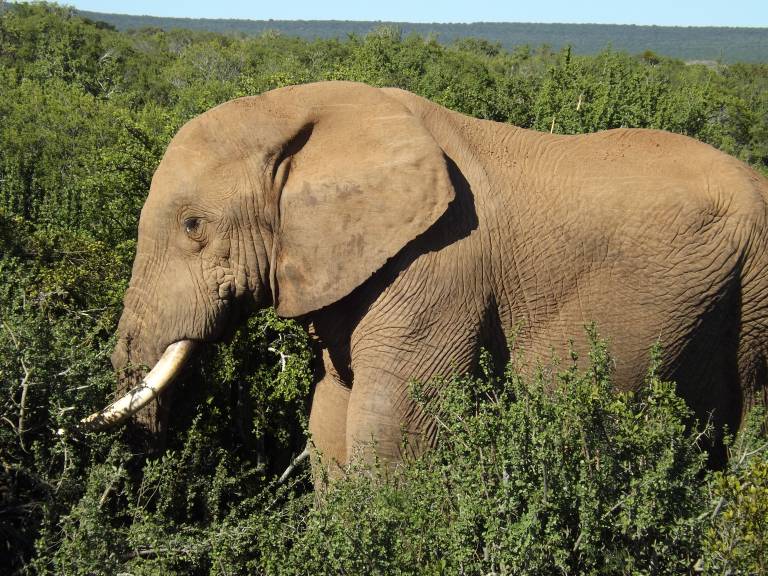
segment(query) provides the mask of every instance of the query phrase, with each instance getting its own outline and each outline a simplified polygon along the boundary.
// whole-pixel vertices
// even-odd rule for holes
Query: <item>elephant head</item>
[[[112,361],[118,371],[129,365],[156,366],[142,385],[87,421],[94,425],[107,425],[123,420],[160,395],[198,344],[219,339],[252,308],[273,305],[282,317],[301,317],[347,296],[419,234],[423,233],[445,212],[454,195],[441,148],[412,112],[381,90],[359,84],[335,82],[285,88],[225,103],[188,122],[172,140],[153,178],[139,224],[137,251]],[[157,413],[151,408],[142,421],[152,429],[157,427]]]

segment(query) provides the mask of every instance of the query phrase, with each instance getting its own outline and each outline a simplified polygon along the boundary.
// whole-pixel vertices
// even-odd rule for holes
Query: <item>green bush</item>
[[[753,409],[742,431],[729,447],[729,470],[715,472],[709,481],[708,488],[711,500],[714,504],[714,509],[708,518],[709,524],[704,537],[704,555],[702,566],[706,572],[725,574],[764,574],[768,572],[768,457],[768,440],[765,433],[765,407],[758,407]]]
[[[594,339],[588,370],[581,372],[573,364],[564,369],[539,369],[528,375],[511,365],[502,379],[496,380],[489,371],[479,378],[455,377],[436,388],[417,386],[414,393],[440,424],[440,445],[435,451],[394,471],[352,469],[349,477],[334,483],[320,501],[293,512],[295,519],[285,519],[283,509],[275,517],[275,524],[292,526],[264,552],[268,567],[264,572],[328,574],[676,574],[690,571],[698,558],[700,536],[705,525],[697,518],[707,503],[702,487],[704,458],[693,430],[687,432],[684,423],[691,415],[674,390],[674,385],[660,381],[651,370],[643,393],[636,395],[614,393],[605,346]]]
[[[333,481],[319,496],[305,493],[306,471],[288,486],[254,481],[259,470],[236,465],[237,457],[211,447],[197,417],[188,430],[182,448],[147,464],[133,484],[116,447],[104,463],[93,466],[84,495],[56,531],[37,543],[43,553],[47,544],[55,554],[38,556],[35,566],[40,573],[208,574],[213,573],[300,574],[676,574],[729,567],[732,573],[759,574],[765,565],[766,509],[768,502],[767,462],[755,447],[765,436],[742,434],[737,441],[750,463],[707,477],[699,444],[703,431],[685,428],[691,414],[670,384],[659,379],[652,366],[642,392],[634,395],[614,392],[607,349],[594,334],[588,367],[581,372],[574,364],[525,371],[511,363],[501,379],[487,371],[478,378],[455,377],[435,385],[414,385],[413,395],[440,425],[440,446],[423,458],[409,460],[396,469],[352,463],[343,478]]]
[[[215,347],[199,368],[199,380],[176,383],[191,392],[178,402],[177,417],[172,418],[170,447],[162,456],[153,460],[132,452],[118,431],[58,437],[56,454],[48,457],[64,466],[64,470],[49,470],[50,462],[36,459],[29,477],[45,485],[46,491],[29,493],[16,486],[17,498],[35,499],[37,508],[34,520],[39,523],[35,556],[27,570],[41,574],[111,574],[124,570],[138,574],[198,574],[216,570],[210,560],[217,550],[219,533],[253,501],[262,501],[274,479],[306,441],[302,423],[310,379],[307,335],[292,322],[278,319],[268,310],[248,322],[228,344]],[[72,430],[74,421],[58,418],[59,425]],[[104,369],[99,381],[111,385],[111,375]],[[272,356],[282,357],[286,363],[268,361]],[[13,543],[13,533],[6,536]],[[55,437],[54,430],[45,431]]]

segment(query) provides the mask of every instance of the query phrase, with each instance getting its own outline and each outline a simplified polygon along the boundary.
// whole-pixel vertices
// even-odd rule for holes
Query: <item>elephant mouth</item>
[[[170,344],[152,369],[144,378],[140,384],[118,399],[103,409],[81,420],[80,424],[83,428],[91,430],[103,430],[118,425],[135,414],[155,398],[170,385],[186,363],[195,347],[195,342],[191,340],[182,340]]]

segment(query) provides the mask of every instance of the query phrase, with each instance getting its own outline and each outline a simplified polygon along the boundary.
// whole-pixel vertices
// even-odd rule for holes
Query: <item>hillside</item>
[[[466,24],[416,23],[403,23],[368,21],[312,21],[164,18],[79,11],[84,17],[109,23],[121,31],[149,27],[168,29],[180,28],[223,33],[237,33],[255,35],[270,31],[306,39],[327,38],[346,38],[349,34],[364,35],[377,27],[394,26],[400,29],[404,35],[413,34],[437,37],[443,44],[465,37],[482,38],[508,49],[521,45],[538,46],[546,44],[555,49],[571,44],[574,54],[594,54],[607,47],[631,53],[639,53],[649,49],[661,55],[686,60],[717,60],[725,62],[768,62],[768,28],[674,27],[588,24],[500,23],[483,22]]]

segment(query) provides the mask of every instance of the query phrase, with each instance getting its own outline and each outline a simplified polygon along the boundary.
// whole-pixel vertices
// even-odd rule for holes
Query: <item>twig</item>
[[[18,419],[17,432],[21,449],[25,452],[27,451],[24,445],[23,434],[24,436],[24,422],[26,410],[25,406],[29,384],[29,379],[31,372],[27,368],[23,358],[19,358],[24,372],[24,378],[22,379],[21,386],[22,390],[19,409],[19,415]]]
[[[724,504],[726,500],[724,496],[721,496],[716,505],[711,515],[711,519],[714,520],[714,519],[718,514],[720,510]]]
[[[309,457],[310,453],[309,448],[309,444],[307,444],[303,451],[292,461],[280,477],[277,484],[282,484],[291,474],[296,467],[302,462]]]
[[[14,343],[16,349],[19,350],[19,345],[17,340],[15,336],[8,326],[5,322],[2,322],[3,326],[5,329],[9,334]]]
[[[693,443],[694,446],[699,446],[700,440],[708,435],[710,429],[712,413],[711,412],[708,416],[707,422],[705,426],[699,432],[696,436]]]
[[[745,459],[758,453],[768,448],[768,443],[766,443],[751,451],[743,453],[737,465],[737,469],[742,465]]]
[[[572,550],[575,551],[578,549],[584,533],[583,531],[580,531],[578,536],[575,542],[574,543]]]
[[[118,467],[112,480],[108,484],[102,494],[99,500],[99,509],[101,509],[105,504],[110,493],[114,488],[116,483],[120,478],[123,469],[123,465],[121,462]]]
[[[10,419],[5,416],[2,416],[1,419],[8,423],[12,430],[16,433],[16,426]]]
[[[13,332],[7,324],[3,321],[3,326],[10,336],[19,355],[19,360],[24,373],[21,383],[21,396],[20,400],[18,422],[16,426],[16,431],[21,449],[27,453],[23,438],[24,431],[24,421],[26,413],[26,402],[29,385],[29,379],[32,372],[27,367],[23,357],[23,354],[18,341]]]
[[[281,371],[285,371],[286,367],[287,360],[290,356],[277,349],[273,347],[268,347],[269,351],[279,355],[280,356],[281,370]]]
[[[61,442],[63,449],[63,462],[62,471],[58,481],[55,487],[55,492],[57,495],[60,489],[63,484],[67,468],[69,464],[69,455],[66,441],[64,440],[63,436],[59,435],[59,441]]]
[[[121,560],[125,561],[132,560],[136,558],[140,558],[147,559],[156,558],[159,554],[158,550],[151,548],[145,549],[138,549],[134,550],[123,556],[122,556]],[[161,551],[166,552],[168,549],[161,549]]]

